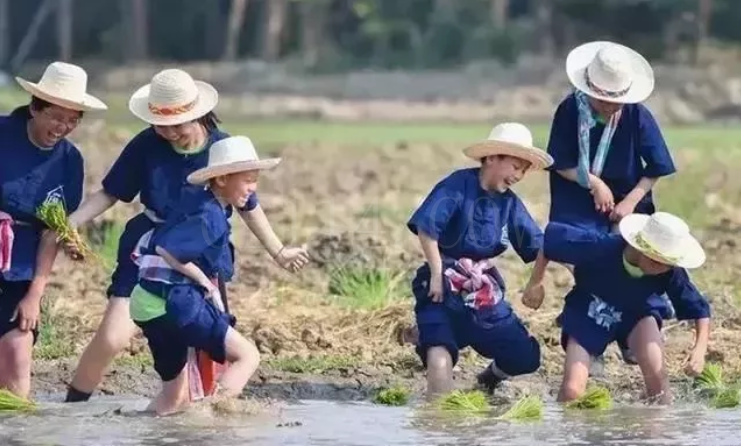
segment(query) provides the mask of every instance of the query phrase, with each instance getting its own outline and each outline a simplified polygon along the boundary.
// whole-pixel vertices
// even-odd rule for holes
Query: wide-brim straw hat
[[[680,218],[672,214],[664,212],[657,212],[651,215],[639,214],[631,214],[623,218],[619,224],[619,231],[628,244],[646,256],[656,261],[667,265],[690,269],[700,267],[705,261],[706,255],[701,245],[690,232],[687,224]]]
[[[260,159],[251,140],[245,136],[231,136],[218,141],[211,145],[209,152],[209,158],[207,166],[193,172],[187,177],[187,181],[192,184],[201,185],[216,177],[247,171],[258,170],[268,170],[274,168],[281,162],[281,158]]]
[[[219,96],[217,90],[209,83],[194,80],[187,72],[179,69],[166,69],[154,75],[150,83],[139,88],[131,97],[129,101],[129,110],[140,119],[150,124],[160,126],[168,126],[177,125],[192,121],[202,117],[214,109],[217,105]]]
[[[88,80],[87,73],[79,66],[64,62],[56,61],[47,66],[39,82],[35,83],[19,77],[15,78],[21,87],[30,94],[52,104],[72,110],[83,111],[106,110],[108,106],[99,99],[87,93],[87,86]]]
[[[648,98],[653,91],[655,82],[653,70],[649,63],[641,54],[626,46],[608,41],[595,41],[580,45],[572,50],[566,58],[566,73],[572,85],[577,89],[594,98],[608,102],[629,104],[642,102]]]
[[[531,169],[536,170],[546,169],[554,163],[553,159],[548,153],[543,150],[533,146],[533,138],[529,129],[521,123],[501,123],[494,127],[486,140],[477,143],[464,149],[463,153],[470,158],[477,160],[493,155],[506,155],[522,159],[531,163]]]

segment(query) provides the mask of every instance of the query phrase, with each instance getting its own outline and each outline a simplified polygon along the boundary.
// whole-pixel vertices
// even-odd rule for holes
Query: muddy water
[[[175,444],[201,446],[246,445],[311,445],[334,446],[357,445],[454,445],[458,446],[475,445],[691,445],[708,444],[717,445],[740,445],[738,426],[741,419],[741,410],[711,410],[696,406],[678,406],[667,408],[637,406],[619,407],[607,412],[565,412],[555,405],[549,403],[543,421],[527,423],[510,423],[487,418],[456,418],[433,415],[418,408],[389,408],[363,403],[342,403],[322,401],[304,401],[290,404],[286,403],[255,415],[225,416],[202,411],[158,419],[137,413],[148,403],[140,399],[102,399],[87,404],[67,405],[56,403],[44,403],[41,412],[32,416],[0,416],[0,444],[7,446],[73,446],[136,445],[159,446]]]

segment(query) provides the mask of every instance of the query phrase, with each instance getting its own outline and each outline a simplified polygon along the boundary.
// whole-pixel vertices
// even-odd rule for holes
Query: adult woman
[[[0,359],[0,388],[6,388],[22,397],[27,397],[30,391],[33,346],[37,337],[41,299],[56,256],[56,234],[48,230],[36,215],[38,207],[45,204],[62,204],[68,213],[78,208],[82,197],[84,170],[83,159],[77,148],[66,138],[78,125],[85,111],[107,109],[106,105],[87,93],[87,73],[79,66],[55,61],[47,67],[37,84],[17,77],[20,86],[32,95],[30,104],[16,109],[8,116],[0,117],[0,157],[4,160],[0,164]]]
[[[95,336],[83,354],[67,395],[67,402],[86,401],[103,377],[104,371],[118,353],[126,347],[137,330],[129,315],[129,298],[138,281],[138,268],[131,259],[131,254],[142,235],[164,221],[186,195],[198,199],[207,199],[207,194],[199,187],[188,183],[186,179],[189,174],[207,165],[210,147],[215,142],[229,136],[218,129],[218,120],[213,112],[218,100],[218,92],[208,83],[193,80],[189,73],[176,69],[167,69],[156,74],[148,85],[143,86],[132,95],[129,104],[130,112],[151,126],[135,136],[126,146],[102,182],[103,188],[90,197],[71,218],[74,225],[81,225],[106,211],[118,201],[130,202],[138,195],[146,210],[129,220],[119,241],[118,264],[107,292],[109,300],[102,322]],[[259,204],[256,194],[252,194],[244,208],[238,210],[240,215],[275,260],[283,267],[292,271],[298,270],[309,260],[304,249],[284,247],[273,231]]]

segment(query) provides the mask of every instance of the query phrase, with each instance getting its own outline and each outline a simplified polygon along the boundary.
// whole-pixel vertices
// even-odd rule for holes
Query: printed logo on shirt
[[[588,313],[588,317],[594,320],[597,325],[609,330],[610,330],[613,324],[620,323],[622,318],[622,312],[618,311],[613,306],[608,304],[598,297],[592,294],[593,299],[589,306]]]
[[[60,185],[46,193],[46,197],[44,200],[43,204],[54,204],[61,203],[66,210],[66,205],[64,197],[64,190],[62,185]]]
[[[506,224],[502,227],[501,232],[500,243],[505,246],[508,247],[510,246],[510,241],[508,231],[508,225]]]

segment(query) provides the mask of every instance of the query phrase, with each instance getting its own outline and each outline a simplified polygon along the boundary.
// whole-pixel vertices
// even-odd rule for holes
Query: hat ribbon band
[[[198,99],[197,98],[192,101],[188,103],[182,105],[169,107],[162,107],[155,105],[151,103],[148,103],[148,108],[151,113],[155,115],[164,116],[175,116],[183,114],[188,112],[193,109],[196,104]]]
[[[603,89],[599,87],[592,82],[590,78],[587,70],[585,70],[585,80],[589,88],[594,92],[600,95],[612,98],[618,98],[623,96],[628,93],[631,87],[632,82],[625,89],[617,91],[612,91]]]
[[[664,254],[660,252],[639,232],[635,237],[635,242],[642,251],[647,255],[654,258],[659,259],[663,259],[667,263],[672,264],[676,263],[680,260],[680,256],[672,256]]]

